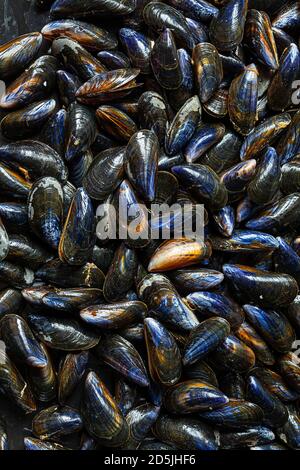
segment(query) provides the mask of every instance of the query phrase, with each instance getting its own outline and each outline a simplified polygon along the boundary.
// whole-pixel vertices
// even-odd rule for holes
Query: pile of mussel
[[[300,449],[300,101],[299,2],[276,0],[166,0],[37,0],[36,7],[49,9],[49,20],[40,32],[28,33],[0,46],[0,78],[7,86],[0,98],[0,384],[1,400],[10,401],[15,414],[31,423],[23,428],[25,450],[99,449],[190,450],[246,449],[263,450]],[[189,206],[193,221],[197,204],[204,204],[204,239],[189,237],[162,239],[131,237],[113,239],[102,237],[111,227],[110,211],[121,200],[127,209],[141,201],[146,208],[134,229],[139,232],[150,226],[163,229],[162,217],[150,217],[153,202]],[[0,449],[12,449],[12,431],[5,415],[0,417]],[[125,223],[129,235],[135,218]]]

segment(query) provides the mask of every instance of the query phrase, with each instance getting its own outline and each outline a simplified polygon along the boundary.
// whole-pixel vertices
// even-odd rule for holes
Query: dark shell
[[[91,200],[83,188],[79,188],[76,192],[69,209],[68,215],[63,229],[58,248],[60,260],[72,265],[84,265],[90,258],[94,243],[95,237],[95,220],[94,211]]]
[[[93,153],[89,150],[84,152],[80,155],[78,155],[70,161],[68,165],[69,173],[69,181],[77,188],[83,186],[83,181],[86,174],[93,161]]]
[[[31,229],[38,237],[49,245],[52,249],[57,249],[60,241],[63,219],[63,191],[60,183],[55,178],[49,177],[39,179],[33,186],[28,198],[28,218]]]
[[[291,448],[291,449],[298,450],[300,449],[300,442],[299,437],[300,425],[299,412],[296,407],[292,406],[288,408],[288,421],[284,425],[284,426],[278,429],[278,434],[281,440]]]
[[[42,440],[52,438],[56,438],[59,436],[71,434],[75,432],[79,432],[83,426],[81,416],[76,410],[66,406],[65,407],[61,407],[54,405],[45,409],[36,414],[32,422],[32,430],[34,434]]]
[[[136,252],[132,249],[124,244],[121,244],[115,252],[113,259],[105,279],[103,290],[103,293],[106,300],[111,302],[123,299],[125,295],[132,286],[133,285],[138,263]]]
[[[280,59],[279,67],[272,80],[268,89],[268,105],[271,110],[281,112],[287,108],[291,103],[292,95],[295,89],[294,84],[295,80],[299,79],[300,75],[300,53],[298,47],[292,43],[283,53]]]
[[[203,164],[208,166],[212,169],[218,174],[222,173],[224,171],[232,166],[236,163],[240,161],[240,149],[242,145],[242,141],[241,137],[237,134],[230,131],[226,131],[222,140],[209,150],[206,155],[202,157],[201,161]]]
[[[80,316],[82,320],[89,324],[99,327],[104,330],[114,330],[130,326],[131,325],[143,320],[144,316],[146,315],[147,309],[145,304],[139,301],[124,301],[116,303],[91,305],[80,311]]]
[[[134,408],[127,413],[126,419],[129,429],[130,437],[126,444],[123,448],[125,450],[131,450],[139,448],[140,443],[145,439],[155,422],[159,415],[160,408],[154,405],[148,403],[144,403]]]
[[[116,15],[127,15],[134,11],[135,7],[135,0],[123,0],[119,1],[107,0],[55,0],[51,7],[50,14],[53,18],[69,16],[74,18],[97,17]]]
[[[9,450],[9,446],[10,448],[7,432],[6,424],[0,417],[0,451],[1,451]]]
[[[76,100],[76,92],[80,87],[82,83],[77,76],[67,71],[63,70],[58,70],[56,75],[57,79],[57,85],[61,102],[66,106],[68,106]]]
[[[197,20],[205,23],[211,21],[218,13],[218,9],[209,2],[205,0],[169,0],[169,2],[173,7],[183,11],[187,15]]]
[[[100,335],[89,330],[75,319],[69,317],[65,318],[61,316],[48,316],[31,312],[27,316],[27,320],[38,338],[50,348],[66,351],[86,350],[94,347],[99,343]]]
[[[235,130],[244,135],[248,135],[250,131],[254,128],[257,117],[257,105],[258,91],[257,78],[258,74],[255,65],[253,64],[247,66],[241,74],[231,82],[229,93],[228,108],[229,116]]]
[[[225,370],[219,377],[219,388],[231,399],[245,399],[245,388],[246,388],[244,376],[240,373],[233,370]]]
[[[274,197],[279,189],[280,183],[280,161],[274,148],[269,147],[264,151],[257,168],[256,174],[247,187],[248,195],[251,201],[257,204],[265,204],[271,201]]]
[[[103,362],[111,367],[122,375],[124,375],[126,379],[142,387],[147,387],[149,383],[148,375],[142,359],[137,350],[131,343],[118,334],[113,334],[102,339],[97,348],[97,353]]]
[[[102,444],[108,447],[119,447],[125,444],[129,437],[129,431],[128,426],[116,402],[104,384],[96,374],[91,371],[87,376],[84,389],[84,397],[82,403],[82,414],[84,425],[89,434],[95,438]]]
[[[178,58],[182,76],[183,80],[180,86],[176,89],[169,91],[167,94],[173,109],[177,111],[181,108],[186,101],[193,96],[194,84],[194,80],[193,69],[190,55],[186,51],[185,49],[178,49]]]
[[[264,445],[269,443],[275,440],[275,435],[272,430],[267,427],[263,426],[253,426],[248,429],[241,431],[221,433],[220,438],[220,448],[228,450],[229,449],[238,449],[251,447],[259,445]]]
[[[291,120],[290,115],[286,113],[274,116],[268,118],[253,129],[248,135],[244,141],[240,151],[240,156],[242,160],[253,158],[261,151],[271,144],[273,139],[278,135],[290,124]]]
[[[28,105],[35,101],[44,99],[50,94],[55,84],[56,70],[58,65],[56,59],[48,55],[39,58],[19,77],[15,80],[7,87],[3,96],[1,96],[0,103],[0,108],[9,110],[23,107]]]
[[[181,85],[183,78],[179,62],[178,54],[172,32],[170,29],[165,29],[160,35],[156,41],[151,51],[150,58],[152,69],[157,82],[164,88],[168,90],[176,89]]]
[[[0,319],[4,317],[5,315],[18,312],[21,308],[23,304],[21,293],[17,290],[9,288],[0,291]]]
[[[13,233],[23,233],[28,231],[28,216],[27,205],[21,202],[0,202],[0,216],[4,224],[7,231]],[[14,183],[13,174],[9,174],[9,172],[4,167],[0,165],[0,181],[2,178],[1,185],[4,177],[6,181],[11,188]],[[25,195],[29,193],[30,183],[26,189],[25,180],[24,181],[23,190],[25,191]],[[10,175],[11,180],[7,179]],[[2,191],[4,189],[2,185]],[[23,187],[21,185],[20,189]]]
[[[207,26],[191,18],[187,17],[186,16],[186,21],[190,30],[190,34],[192,34],[195,45],[196,44],[203,42],[208,42],[208,30]]]
[[[247,17],[244,34],[245,41],[252,53],[256,56],[258,60],[271,69],[275,70],[279,67],[277,49],[269,16],[265,11],[259,11],[254,9],[249,11]]]
[[[53,98],[48,100],[35,102],[20,110],[14,111],[6,115],[2,120],[0,124],[3,135],[8,139],[14,139],[19,140],[31,136],[39,130],[48,119],[55,112],[57,104]]]
[[[151,257],[147,268],[149,272],[162,272],[185,267],[190,265],[199,263],[202,260],[211,256],[211,247],[209,243],[201,242],[186,238],[182,238],[180,239],[172,239],[164,241],[155,251]]]
[[[60,404],[65,403],[70,396],[79,384],[85,373],[87,366],[89,355],[89,351],[83,351],[78,353],[71,353],[67,354],[60,368],[59,373],[58,380],[59,384],[58,391],[58,399]]]
[[[96,105],[114,100],[118,100],[128,95],[132,91],[140,85],[136,83],[136,78],[140,72],[139,69],[124,68],[122,69],[114,70],[97,74],[97,75],[87,81],[77,90],[76,97],[81,103]]]
[[[192,379],[198,379],[214,386],[219,389],[219,385],[217,377],[214,371],[206,362],[202,361],[197,361],[196,363],[184,367],[184,374],[187,378]]]
[[[115,399],[117,403],[120,410],[125,417],[129,411],[133,408],[136,401],[137,395],[137,388],[133,383],[128,383],[122,378],[118,378],[118,379],[115,385]]]
[[[130,61],[128,57],[122,52],[114,50],[103,50],[98,53],[97,56],[101,63],[109,70],[114,70],[121,69],[130,68]]]
[[[183,364],[186,366],[194,363],[202,359],[216,349],[224,340],[230,332],[230,325],[224,318],[216,317],[205,320],[196,328],[191,333],[186,343],[183,355]]]
[[[226,205],[228,196],[225,186],[220,180],[216,173],[212,169],[205,165],[195,164],[190,165],[186,164],[186,165],[173,166],[172,171],[178,179],[180,183],[184,185],[198,201],[207,204],[209,208],[213,211],[220,209]]]
[[[267,233],[260,232],[247,230],[235,230],[229,238],[225,238],[217,236],[210,236],[209,239],[212,244],[213,249],[217,251],[223,251],[227,253],[240,253],[263,252],[261,251],[271,252],[277,249],[279,245],[277,240],[271,235]]]
[[[285,1],[284,4],[277,13],[272,23],[272,26],[278,28],[282,29],[291,33],[297,32],[299,27],[299,23],[300,7],[297,2],[292,2],[287,5]]]
[[[128,142],[132,135],[138,130],[136,124],[126,113],[119,109],[115,107],[107,105],[101,105],[96,111],[96,116],[101,129],[115,139],[122,142]]]
[[[225,51],[230,51],[235,49],[242,41],[244,33],[244,29],[247,13],[248,2],[245,0],[231,0],[229,3],[221,8],[217,16],[212,19],[209,32],[211,41],[216,46],[218,50]]]
[[[225,237],[229,237],[232,235],[235,225],[235,215],[234,210],[231,205],[230,207],[229,205],[222,208],[218,211],[213,214],[213,219],[217,229],[219,233]]]
[[[42,129],[38,138],[54,150],[61,156],[64,156],[67,124],[67,111],[64,109],[60,109],[57,113],[53,114],[45,124]]]
[[[247,398],[252,402],[256,404],[263,410],[264,414],[264,422],[269,425],[273,427],[277,427],[283,425],[287,421],[288,417],[288,413],[286,408],[277,397],[271,394],[263,385],[257,377],[249,375],[247,383]]]
[[[186,303],[181,298],[170,281],[165,276],[158,274],[149,274],[142,279],[137,288],[139,297],[142,300],[147,304],[148,308],[157,319],[163,323],[175,327],[176,330],[185,331],[189,331],[195,328],[199,323],[196,316]]]
[[[41,32],[45,38],[52,40],[58,37],[67,37],[76,41],[84,47],[93,51],[97,51],[115,49],[118,43],[116,37],[111,33],[106,30],[85,22],[77,21],[70,19],[65,19],[61,20],[53,21],[44,26]]]
[[[22,317],[14,314],[8,314],[1,320],[0,327],[0,331],[1,337],[5,344],[7,353],[14,361],[25,364],[31,367],[45,367],[47,360],[40,346],[26,322]]]
[[[133,186],[140,195],[143,200],[149,201],[153,201],[156,192],[157,174],[157,169],[159,153],[159,143],[155,133],[149,130],[141,130],[132,136],[126,148],[126,170],[129,180]]]
[[[280,353],[285,353],[290,350],[295,339],[295,333],[289,322],[284,315],[274,311],[266,311],[251,305],[244,305],[243,308],[246,314],[247,319],[271,347]]]
[[[220,272],[215,270],[203,268],[192,268],[188,269],[181,269],[173,271],[168,273],[168,276],[174,285],[181,294],[186,295],[195,292],[205,290],[209,290],[214,288],[220,284],[224,280],[224,275]]]
[[[7,255],[9,250],[9,240],[7,232],[5,227],[3,224],[1,218],[0,221],[0,261],[1,261],[6,258]]]
[[[252,349],[249,348],[246,344],[241,341],[236,337],[232,335],[228,335],[224,342],[218,346],[211,356],[212,364],[216,367],[222,370],[232,370],[237,372],[242,373],[249,370],[254,366],[255,362],[255,355]]]
[[[217,119],[220,119],[225,118],[228,112],[228,90],[224,88],[219,88],[207,102],[203,104],[203,108],[207,114]]]
[[[218,408],[227,403],[230,400],[219,390],[211,385],[196,379],[192,379],[187,381],[181,382],[170,387],[166,391],[164,395],[164,405],[168,412],[179,414],[187,414],[200,411],[210,410]]]
[[[210,124],[203,124],[198,127],[190,140],[184,150],[184,156],[187,162],[188,163],[192,163],[197,160],[203,155],[214,145],[221,141],[224,135],[225,131],[225,127],[223,124],[215,123]]]
[[[226,264],[223,267],[223,272],[233,289],[239,294],[243,296],[243,301],[249,301],[264,305],[262,306],[281,307],[290,304],[294,299],[298,292],[298,287],[296,281],[290,276],[286,274],[269,272],[242,265]]]
[[[169,386],[174,384],[180,379],[181,373],[181,357],[179,349],[174,338],[163,325],[153,318],[146,318],[144,321],[144,328],[145,340],[147,348],[148,358],[148,365],[150,374],[153,380],[164,385]]]
[[[262,423],[263,415],[261,408],[253,403],[243,400],[231,399],[228,404],[226,404],[221,408],[210,411],[201,412],[200,416],[209,422],[209,423],[213,424],[220,425],[230,428],[240,428],[259,425]]]
[[[27,34],[25,34],[14,39],[0,46],[0,79],[5,80],[23,71],[26,67],[37,55],[43,43],[43,36],[38,32]]]
[[[142,74],[146,74],[150,73],[150,59],[151,43],[149,39],[143,34],[132,29],[128,28],[121,28],[119,31],[119,37],[122,44],[130,60],[132,67],[140,69]]]
[[[277,373],[265,367],[255,367],[251,372],[251,376],[256,377],[269,392],[274,396],[278,397],[281,401],[286,402],[297,400],[299,398],[299,394],[292,390],[288,388],[287,384],[286,384],[281,376]]]
[[[223,73],[222,62],[217,50],[214,45],[207,42],[203,42],[196,45],[193,51],[192,57],[195,74],[198,93],[201,103],[206,103],[218,89],[223,77]]]
[[[10,262],[6,260],[0,261],[0,281],[5,281],[9,286],[14,287],[18,289],[21,289],[29,286],[33,284],[34,278],[34,272],[30,268],[21,266]]]
[[[218,433],[212,429],[209,425],[199,420],[186,417],[171,417],[161,414],[154,425],[153,430],[154,435],[159,439],[171,445],[175,445],[177,449],[188,450],[208,450],[213,451],[218,449]]]
[[[194,46],[194,39],[191,33],[188,25],[182,13],[171,6],[161,2],[150,2],[144,7],[143,16],[145,23],[150,27],[159,32],[160,32],[165,28],[172,30],[176,40],[180,46],[188,50],[192,50]]]
[[[262,363],[267,365],[271,365],[275,364],[275,358],[269,347],[263,339],[257,332],[248,322],[244,321],[240,327],[235,331],[236,336],[243,342],[253,350],[257,359]]]
[[[107,69],[97,59],[76,41],[72,39],[64,37],[59,37],[53,41],[51,50],[52,54],[60,60],[64,64],[67,69],[76,75],[78,75],[81,80],[90,80],[95,74],[99,74]]]
[[[51,359],[49,353],[43,343],[41,343],[40,346],[47,360],[46,364],[42,367],[37,368],[35,367],[30,369],[28,374],[33,393],[37,400],[41,402],[46,403],[53,401],[57,396],[57,378],[55,370]]]
[[[300,148],[299,130],[300,128],[300,112],[298,112],[294,115],[289,127],[287,131],[281,138],[278,144],[277,149],[278,154],[282,165],[290,161],[295,158],[299,152]]]
[[[165,102],[161,95],[153,91],[147,91],[142,94],[139,99],[138,106],[139,117],[142,127],[153,131],[157,136],[161,144],[164,142],[166,131],[167,124],[168,120]]]
[[[289,352],[280,358],[279,363],[279,369],[282,376],[290,386],[294,390],[298,393],[300,393],[300,370],[298,358],[296,354]]]
[[[35,273],[36,278],[40,279],[45,282],[56,285],[60,287],[92,287],[102,289],[105,278],[103,272],[93,263],[89,262],[82,266],[72,266],[62,263],[60,260],[56,259],[46,263],[38,269]]]
[[[68,122],[66,140],[66,146],[65,159],[68,161],[88,150],[91,145],[94,141],[96,136],[96,122],[93,113],[88,108],[77,103],[72,103],[68,110]]]
[[[36,410],[36,404],[34,399],[30,388],[23,378],[20,373],[11,361],[5,352],[5,348],[0,348],[0,387],[3,394],[13,402],[26,413],[31,413]]]
[[[47,441],[43,441],[39,439],[31,437],[25,437],[24,440],[24,446],[25,450],[32,451],[56,451],[71,450],[62,445],[54,442]]]
[[[225,186],[229,193],[229,198],[232,193],[233,197],[235,193],[238,193],[244,190],[248,182],[251,181],[255,174],[256,166],[256,159],[252,159],[244,162],[239,163],[235,165],[229,169],[221,176],[221,180]]]

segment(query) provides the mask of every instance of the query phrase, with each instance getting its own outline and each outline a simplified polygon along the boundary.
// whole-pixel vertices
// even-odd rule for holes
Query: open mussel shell
[[[45,306],[52,309],[70,313],[83,308],[95,302],[102,300],[102,291],[99,289],[87,287],[67,288],[60,289],[50,286],[39,286],[27,288],[22,290],[22,295],[30,305]]]
[[[121,302],[116,302],[108,304],[103,304],[91,305],[80,311],[80,318],[87,323],[98,327],[102,330],[114,330],[129,327],[130,325],[134,325],[143,319],[147,312],[147,307],[143,302],[137,301],[125,301]]]
[[[260,425],[263,419],[263,412],[261,408],[255,404],[244,400],[230,399],[228,403],[217,409],[209,411],[201,411],[200,416],[210,423],[230,428],[244,428],[244,427]]]
[[[127,15],[133,12],[135,8],[135,0],[124,0],[116,2],[111,0],[108,1],[104,0],[55,0],[51,7],[50,15],[55,18],[70,16],[73,18],[98,17],[116,15]]]
[[[6,260],[6,259],[0,262],[0,281],[5,281],[9,286],[14,287],[18,289],[22,289],[29,286],[33,284],[34,278],[34,272],[30,268],[24,267]]]
[[[71,434],[75,432],[79,432],[82,428],[82,419],[79,413],[75,409],[65,406],[61,407],[54,405],[41,411],[35,416],[32,422],[32,430],[34,434],[42,440],[56,438],[59,436]]]
[[[235,49],[241,42],[243,38],[246,19],[248,2],[245,0],[232,0],[220,9],[218,15],[213,18],[211,22],[209,31],[211,40],[218,50],[225,51],[230,51]]]
[[[213,123],[211,124],[204,124],[199,126],[188,143],[184,150],[184,156],[187,162],[188,163],[192,163],[200,158],[204,154],[215,144],[219,142],[223,138],[225,131],[225,127],[223,124]]]
[[[188,295],[187,300],[190,306],[195,309],[202,318],[216,317],[221,317],[228,321],[233,329],[238,328],[244,320],[244,314],[242,309],[237,302],[226,295],[213,292],[198,291]]]
[[[90,258],[94,244],[95,236],[95,220],[94,209],[91,200],[83,188],[78,188],[71,203],[66,221],[61,236],[58,250],[61,261],[73,265],[84,265]]]
[[[31,387],[34,395],[39,402],[48,403],[56,399],[57,395],[57,377],[54,365],[47,349],[43,343],[40,343],[40,346],[46,358],[46,364],[42,367],[32,367],[28,372],[28,376]]]
[[[31,136],[38,131],[41,127],[55,111],[57,104],[54,99],[49,99],[47,100],[35,102],[20,110],[14,111],[6,115],[1,121],[0,126],[3,134],[6,138],[11,140],[15,139],[18,140]]]
[[[252,9],[248,12],[244,35],[245,42],[260,62],[272,70],[276,70],[279,66],[278,59],[277,49],[269,16],[266,12]]]
[[[75,287],[90,287],[102,289],[105,277],[102,271],[93,263],[89,262],[81,266],[72,266],[62,263],[60,260],[56,259],[48,262],[39,267],[39,268],[35,273],[36,278],[40,279],[46,283],[53,284],[62,287],[66,287],[70,288]]]
[[[181,12],[171,6],[161,2],[149,2],[144,8],[143,13],[143,17],[146,24],[150,27],[159,32],[166,28],[172,30],[176,40],[180,46],[188,50],[192,50],[194,46],[194,39],[184,16]]]
[[[24,34],[0,46],[0,79],[5,80],[23,71],[26,67],[37,55],[43,43],[43,36],[38,32]]]
[[[250,131],[254,128],[257,117],[258,80],[258,73],[254,63],[245,68],[245,70],[232,81],[229,89],[228,108],[229,116],[235,130],[244,135],[248,135]]]
[[[122,375],[124,375],[126,379],[142,387],[147,387],[149,384],[149,378],[143,361],[135,347],[128,341],[118,334],[115,334],[110,336],[106,336],[101,342],[97,348],[97,354],[105,364],[107,364]]]
[[[140,122],[143,128],[151,130],[156,134],[161,145],[164,142],[168,119],[166,105],[162,96],[154,91],[145,91],[140,97],[138,103],[138,109]]]
[[[107,149],[100,153],[95,157],[83,179],[83,185],[90,197],[99,200],[104,200],[119,184],[122,180],[124,173],[125,147],[118,147],[120,148]]]
[[[247,186],[248,195],[251,201],[259,205],[269,203],[274,197],[279,189],[281,173],[280,166],[280,161],[274,148],[269,147],[264,151],[260,160],[254,177]]]
[[[76,75],[81,79],[85,81],[91,79],[94,75],[105,71],[105,68],[98,59],[97,59],[76,41],[66,37],[59,37],[53,40],[51,50],[52,54],[65,65],[68,70]]]
[[[5,344],[6,350],[9,355],[14,361],[25,364],[31,367],[43,367],[47,364],[47,359],[39,344],[25,320],[20,316],[13,314],[7,314],[2,319],[0,323],[0,335]]]
[[[39,313],[31,312],[26,316],[30,326],[39,339],[51,349],[57,349],[67,351],[87,350],[97,345],[101,336],[97,333],[88,329],[76,320],[70,317],[66,318],[61,316],[47,316]]]
[[[235,292],[243,296],[243,301],[247,300],[264,306],[275,307],[280,307],[288,305],[294,300],[298,292],[298,288],[297,283],[293,277],[286,274],[269,272],[242,265],[226,264],[223,267],[223,273]]]
[[[0,319],[6,315],[12,313],[16,313],[20,310],[23,305],[22,297],[20,292],[15,289],[7,288],[5,289],[0,291]]]
[[[266,311],[258,307],[251,305],[244,305],[243,308],[246,314],[247,319],[271,347],[280,353],[285,353],[290,350],[295,339],[295,333],[287,318],[282,314],[272,310]]]
[[[129,431],[128,426],[116,402],[104,384],[94,372],[89,372],[85,381],[84,394],[82,405],[82,413],[84,425],[89,434],[97,439],[102,444],[109,447],[118,447],[125,444],[129,437]]]
[[[218,251],[222,251],[228,253],[239,253],[272,252],[278,248],[279,244],[275,237],[267,233],[260,232],[256,231],[244,230],[235,230],[230,237],[226,238],[221,237],[212,235],[209,239],[211,243],[214,250]]]
[[[281,426],[287,421],[288,417],[288,413],[286,408],[282,402],[275,396],[268,391],[263,385],[257,377],[250,375],[247,381],[247,399],[259,406],[263,410],[264,416],[264,422],[268,425],[272,427],[276,427]]]
[[[181,294],[186,295],[195,292],[204,290],[208,290],[212,289],[216,287],[223,281],[224,277],[223,273],[212,269],[202,268],[196,268],[184,269],[180,269],[168,272],[168,276],[174,285]]]
[[[19,141],[0,145],[0,160],[13,168],[23,167],[28,172],[31,177],[35,178],[47,176],[56,178],[60,181],[64,182],[67,178],[67,169],[61,157],[54,149],[42,142],[31,140],[23,140]]]
[[[28,200],[28,218],[31,229],[38,237],[49,245],[52,249],[57,249],[61,235],[63,219],[63,192],[61,184],[54,177],[45,177],[36,181],[31,190]]]
[[[138,129],[136,124],[131,118],[128,114],[121,110],[116,107],[108,105],[101,105],[96,111],[96,116],[99,124],[102,129],[109,135],[118,141],[124,142],[128,142],[131,137]]]
[[[159,415],[160,408],[152,404],[148,403],[145,403],[137,406],[128,412],[126,416],[126,421],[128,425],[129,429],[130,437],[126,444],[123,448],[124,450],[135,449],[139,448],[140,443],[145,439],[151,428],[154,424]]]
[[[153,72],[158,83],[164,88],[168,90],[176,89],[181,85],[183,78],[179,62],[178,54],[172,32],[171,30],[167,28],[159,36],[154,45],[150,55],[151,64]]]
[[[254,158],[260,151],[264,150],[267,146],[271,144],[273,139],[281,133],[291,122],[291,116],[287,113],[271,116],[256,126],[245,139],[240,151],[241,160],[245,160],[250,158]]]
[[[185,450],[217,450],[219,445],[218,440],[219,436],[218,431],[213,430],[209,425],[199,420],[187,417],[173,417],[161,414],[153,427],[153,434],[159,439],[171,445],[175,445],[177,448]]]
[[[280,59],[279,67],[272,80],[268,89],[268,107],[274,111],[283,112],[291,103],[292,94],[295,92],[294,83],[299,77],[300,71],[300,53],[296,44],[292,43],[283,53]]]
[[[85,106],[84,106],[75,102],[70,104],[68,111],[68,122],[66,134],[66,146],[65,157],[68,162],[75,157],[80,155],[84,152],[88,150],[91,145],[94,141],[96,136],[96,122],[93,113]]]
[[[130,182],[143,199],[147,201],[153,201],[156,191],[158,158],[160,150],[159,147],[159,143],[156,134],[150,130],[140,130],[131,137],[126,149],[126,171]]]
[[[183,165],[173,166],[172,171],[182,185],[184,185],[198,201],[207,204],[209,208],[213,211],[220,209],[226,205],[228,197],[227,191],[225,185],[220,180],[217,174],[209,167],[205,165],[195,164],[187,164]]]
[[[31,413],[36,410],[36,404],[30,388],[8,356],[4,348],[0,348],[0,387],[3,394],[13,402],[26,413]]]
[[[128,291],[133,285],[138,263],[137,254],[134,250],[122,243],[116,251],[104,282],[103,293],[106,300],[110,302],[123,299]]]
[[[137,290],[140,299],[146,303],[151,314],[164,324],[168,325],[182,332],[192,330],[200,323],[193,311],[181,298],[175,288],[166,276],[159,274],[149,274],[140,281]]]
[[[23,107],[30,104],[35,101],[40,100],[48,96],[51,92],[55,84],[56,72],[58,65],[57,60],[49,55],[45,55],[36,60],[30,67],[7,87],[3,96],[1,96],[0,103],[0,108],[9,110]]]
[[[184,348],[183,357],[183,364],[186,366],[194,363],[202,359],[216,349],[230,333],[230,324],[224,319],[220,317],[216,317],[205,320],[196,328],[191,333]]]
[[[199,263],[202,260],[211,256],[211,246],[209,243],[201,242],[186,238],[176,239],[167,240],[159,246],[150,259],[148,266],[148,272],[162,272],[180,268]]]
[[[73,39],[86,48],[93,51],[97,51],[115,49],[117,46],[117,38],[111,33],[102,28],[100,28],[91,24],[80,21],[76,21],[71,19],[63,19],[50,22],[44,26],[41,32],[46,39],[52,40],[58,37],[67,37]]]
[[[288,408],[288,419],[286,423],[278,429],[278,435],[281,440],[286,444],[287,444],[289,448],[296,450],[300,450],[300,443],[299,436],[300,426],[299,411],[297,406],[290,405]]]
[[[126,96],[132,91],[139,86],[135,80],[141,70],[138,69],[124,68],[101,73],[100,73],[93,77],[82,85],[77,91],[76,96],[81,103],[95,105],[117,100]]]
[[[198,92],[201,103],[206,103],[218,89],[223,77],[223,73],[222,62],[217,50],[214,45],[207,42],[203,42],[196,45],[194,49],[192,58],[193,62]]]
[[[129,28],[121,28],[119,31],[119,37],[122,44],[130,60],[132,67],[136,68],[141,70],[141,73],[146,74],[150,73],[150,59],[151,43],[149,39],[142,33]]]
[[[146,318],[144,321],[144,330],[146,345],[147,347],[149,371],[152,378],[155,382],[168,386],[176,383],[180,379],[181,373],[181,357],[179,349],[174,338],[162,324],[153,318]]]
[[[262,363],[270,366],[275,364],[275,357],[271,350],[267,344],[262,337],[258,333],[255,328],[248,323],[249,322],[244,321],[240,327],[235,331],[236,336],[243,342],[253,350],[257,359]]]
[[[6,424],[0,417],[0,451],[10,450],[9,449],[9,443],[6,426]]]
[[[173,156],[180,152],[185,146],[188,142],[192,136],[201,117],[201,107],[198,96],[194,96],[187,101],[186,101],[182,108],[178,111],[173,120],[170,124],[167,130],[165,142],[165,150],[168,155]]]
[[[229,402],[229,399],[219,390],[215,387],[200,380],[195,379],[191,379],[171,386],[167,389],[164,395],[164,405],[168,412],[175,414],[188,414],[204,410],[210,410],[221,407],[223,405]]]
[[[86,370],[89,357],[89,351],[82,351],[77,353],[71,353],[67,354],[60,368],[58,378],[58,399],[61,404],[66,402],[67,400],[76,389],[84,375]]]

